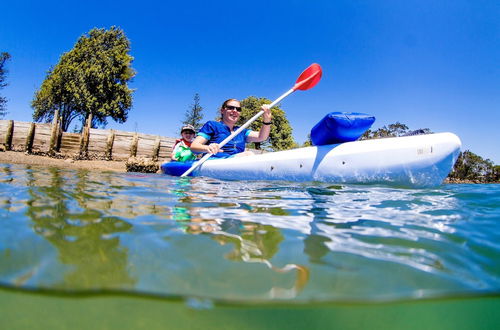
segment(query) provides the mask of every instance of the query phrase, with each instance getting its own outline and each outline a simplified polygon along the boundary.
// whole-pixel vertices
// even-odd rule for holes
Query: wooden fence
[[[113,160],[125,160],[132,156],[148,158],[155,160],[163,160],[169,158],[175,138],[109,129],[94,129],[90,127],[91,117],[81,133],[74,133],[62,132],[58,118],[56,113],[53,123],[34,123],[9,120],[0,120],[0,144],[4,145],[6,150],[24,151],[30,153],[37,153],[60,154],[66,157],[72,157],[76,156],[108,159]]]

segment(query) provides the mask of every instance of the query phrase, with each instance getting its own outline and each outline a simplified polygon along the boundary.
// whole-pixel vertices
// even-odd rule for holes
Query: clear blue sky
[[[411,129],[428,128],[435,132],[451,131],[462,139],[463,147],[500,165],[500,51],[500,2],[496,0],[403,0],[348,0],[300,1],[296,0],[208,1],[34,1],[24,1],[10,1],[2,5],[3,14],[0,23],[0,51],[8,51],[13,57],[7,65],[9,86],[0,91],[0,95],[8,97],[8,119],[31,121],[30,103],[50,67],[57,64],[60,56],[71,49],[80,36],[95,27],[109,28],[114,25],[120,27],[131,41],[134,69],[138,72],[130,86],[135,89],[133,106],[126,124],[109,123],[109,128],[170,136],[176,136],[185,112],[193,101],[193,95],[199,92],[206,120],[213,118],[221,102],[228,98],[244,98],[251,95],[275,99],[290,88],[302,70],[315,61],[323,67],[323,79],[314,89],[294,93],[283,101],[282,105],[294,129],[294,136],[298,143],[304,142],[309,131],[326,113],[333,111],[365,112],[376,116],[375,129],[398,121],[407,124]]]

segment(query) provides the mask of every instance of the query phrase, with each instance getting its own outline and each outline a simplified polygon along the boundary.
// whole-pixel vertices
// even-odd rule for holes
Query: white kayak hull
[[[392,138],[376,139],[342,143],[333,145],[315,146],[249,156],[210,160],[206,162],[193,172],[193,176],[203,176],[226,180],[275,180],[298,181],[316,181],[336,183],[383,183],[407,186],[433,186],[441,184],[450,172],[460,152],[461,142],[457,136],[451,133],[432,134]]]

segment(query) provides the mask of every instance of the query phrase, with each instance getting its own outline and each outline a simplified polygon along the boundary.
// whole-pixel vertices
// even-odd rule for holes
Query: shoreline
[[[126,161],[88,160],[75,160],[71,158],[56,158],[48,156],[29,154],[23,152],[13,151],[4,151],[0,153],[0,163],[19,164],[43,166],[51,166],[65,168],[94,170],[120,172],[123,173],[127,172]]]
[[[500,182],[494,182],[496,181],[490,182],[483,182],[476,180],[471,180],[461,179],[451,178],[447,177],[443,182],[445,184],[499,184]]]

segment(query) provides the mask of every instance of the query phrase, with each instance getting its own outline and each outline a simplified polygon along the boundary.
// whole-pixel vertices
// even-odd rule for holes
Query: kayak
[[[436,133],[432,134],[365,140],[335,144],[314,146],[248,156],[222,159],[210,159],[193,171],[190,176],[202,176],[225,180],[281,180],[302,182],[313,181],[353,184],[378,183],[402,186],[423,187],[440,185],[450,172],[460,152],[461,141],[454,133]],[[180,176],[193,165],[193,162],[166,162],[161,165],[162,172],[169,175]]]

